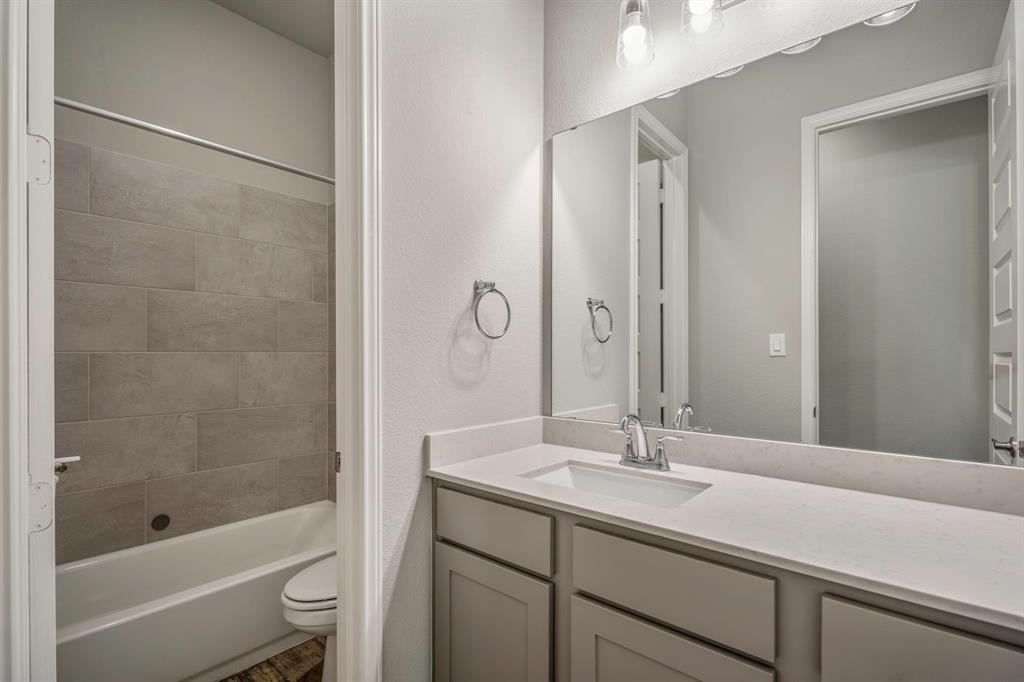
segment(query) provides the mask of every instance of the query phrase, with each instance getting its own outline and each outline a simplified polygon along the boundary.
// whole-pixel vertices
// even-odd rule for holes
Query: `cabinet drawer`
[[[1024,679],[1024,651],[1003,644],[832,596],[826,595],[822,600],[822,682],[861,682],[865,680],[911,682],[997,682]]]
[[[573,529],[573,584],[578,589],[670,625],[718,642],[766,661],[773,661],[775,656],[775,580],[578,526]]]
[[[642,680],[648,682],[772,682],[775,673],[769,668],[754,664],[715,648],[575,595],[571,599],[571,682],[622,682],[626,680]]]
[[[439,536],[455,543],[548,577],[553,575],[553,517],[528,511],[439,487],[436,499],[436,528]]]

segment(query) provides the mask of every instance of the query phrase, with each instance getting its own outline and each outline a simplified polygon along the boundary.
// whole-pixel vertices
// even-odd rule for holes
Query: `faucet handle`
[[[665,454],[665,449],[664,445],[665,441],[680,441],[685,440],[680,437],[663,435],[657,437],[655,453],[653,459],[653,463],[658,470],[666,471],[670,469],[669,463]]]

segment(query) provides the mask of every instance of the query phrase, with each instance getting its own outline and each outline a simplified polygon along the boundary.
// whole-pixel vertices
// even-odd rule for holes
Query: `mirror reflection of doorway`
[[[688,308],[687,225],[686,202],[687,149],[684,143],[665,127],[644,107],[637,107],[636,242],[635,313],[635,377],[637,414],[646,422],[659,425],[668,423],[681,402],[688,400],[687,320]]]

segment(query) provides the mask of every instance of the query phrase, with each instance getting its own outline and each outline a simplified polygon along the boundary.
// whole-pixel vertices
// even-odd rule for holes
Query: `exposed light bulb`
[[[721,33],[724,27],[722,0],[685,0],[683,4],[682,19],[682,30],[687,39],[693,42],[699,42],[707,40]]]
[[[713,16],[709,13],[704,14],[695,14],[691,17],[690,26],[693,31],[698,34],[705,34],[711,26],[713,21]]]
[[[713,0],[688,0],[690,12],[695,15],[702,15],[710,13],[714,4]]]
[[[650,27],[650,17],[648,5],[649,0],[624,0],[620,10],[620,18],[617,62],[620,68],[630,68],[642,66],[650,62],[653,58],[653,39]]]

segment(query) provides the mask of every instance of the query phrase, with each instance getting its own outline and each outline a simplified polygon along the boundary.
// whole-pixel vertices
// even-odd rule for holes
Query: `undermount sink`
[[[662,474],[650,472],[642,473],[631,471],[614,471],[599,465],[573,461],[566,461],[521,475],[526,478],[554,485],[665,508],[678,507],[711,486],[703,483],[666,477]]]

